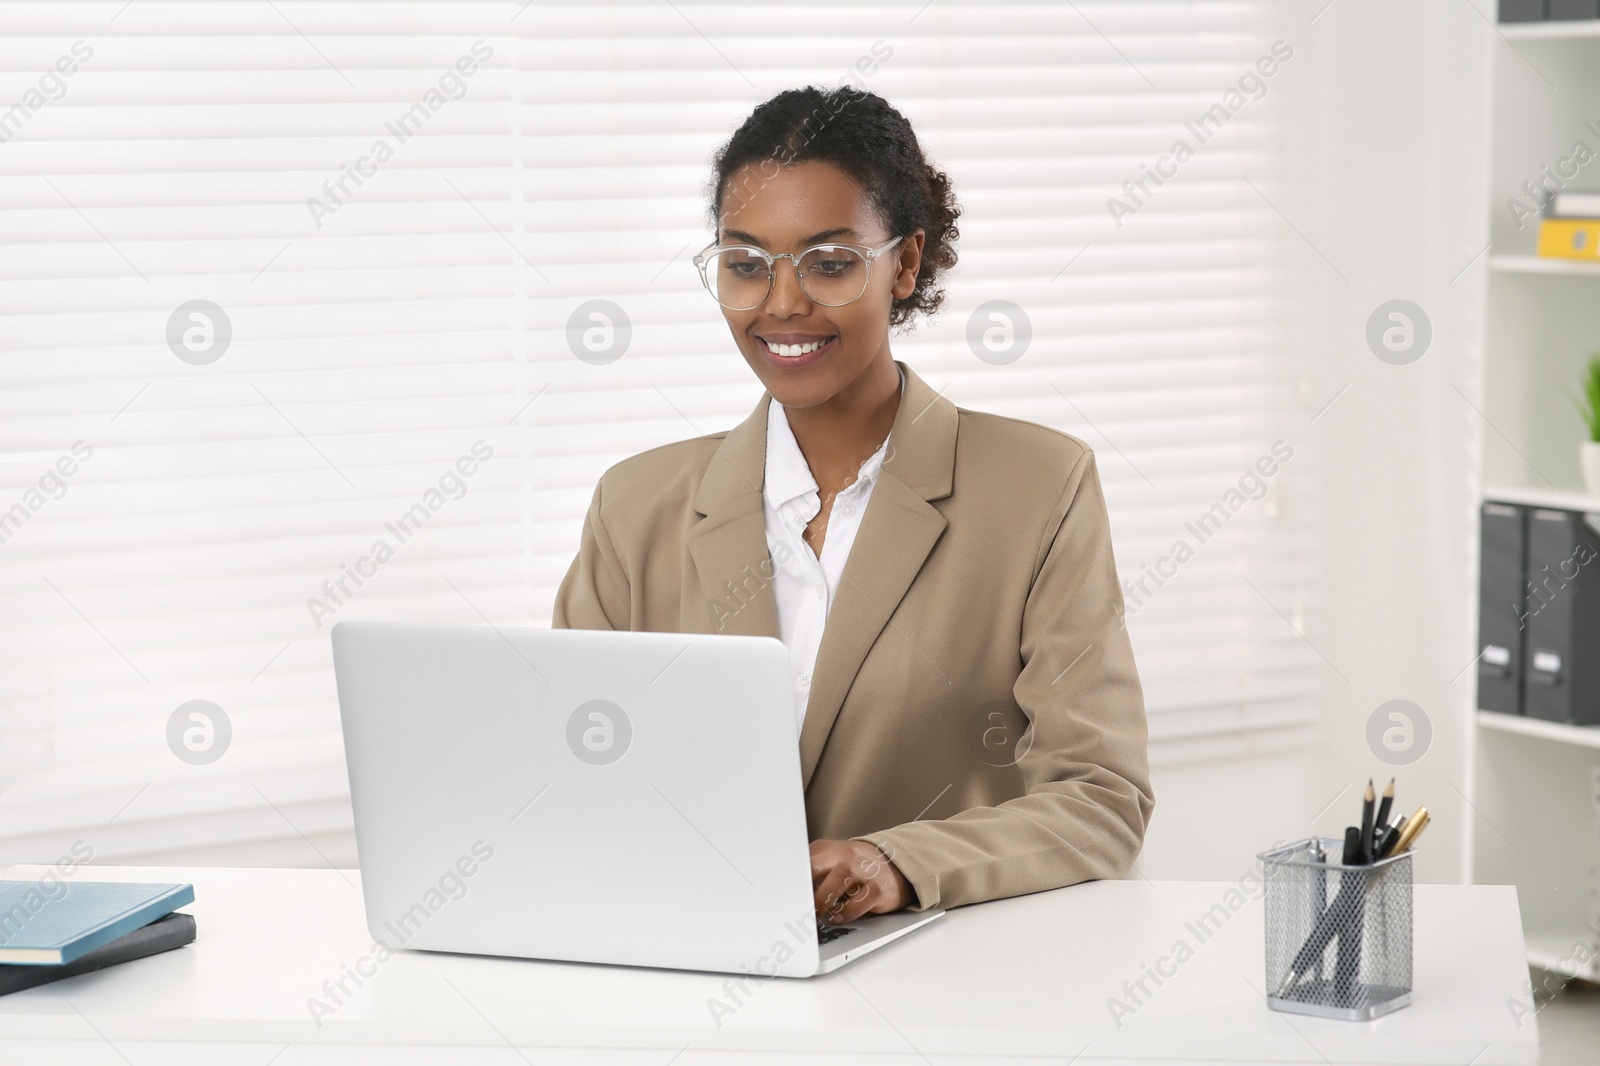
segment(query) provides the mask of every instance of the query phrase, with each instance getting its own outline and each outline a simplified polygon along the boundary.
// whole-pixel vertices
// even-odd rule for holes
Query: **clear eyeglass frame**
[[[775,275],[776,260],[789,258],[796,272],[797,280],[808,299],[823,306],[846,306],[865,293],[871,282],[871,270],[877,258],[904,239],[903,234],[875,247],[839,242],[826,242],[810,246],[797,253],[770,253],[757,246],[743,243],[718,245],[713,242],[694,256],[692,260],[696,266],[705,289],[719,305],[731,310],[750,310],[761,305],[771,293]],[[831,304],[818,300],[805,291],[804,278],[799,273],[799,261],[813,251],[842,248],[861,254],[866,261],[866,272],[861,292],[841,303]],[[707,272],[708,261],[713,254],[735,249],[748,251],[765,260],[767,267],[767,287],[760,300],[747,307],[736,307],[724,303],[718,297]]]

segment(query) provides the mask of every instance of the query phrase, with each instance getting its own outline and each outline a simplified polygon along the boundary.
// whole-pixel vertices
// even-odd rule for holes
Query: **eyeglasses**
[[[852,302],[866,291],[873,261],[904,238],[897,237],[875,248],[837,243],[817,244],[798,253],[771,254],[753,245],[725,245],[707,248],[692,258],[706,288],[722,307],[732,310],[751,310],[764,302],[772,289],[774,264],[779,258],[792,260],[800,287],[810,301],[826,306],[840,306]]]

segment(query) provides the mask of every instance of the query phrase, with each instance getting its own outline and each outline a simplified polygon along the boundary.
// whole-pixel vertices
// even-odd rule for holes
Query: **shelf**
[[[1600,277],[1600,261],[1593,263],[1581,260],[1525,255],[1496,254],[1491,256],[1490,263],[1492,271],[1499,273],[1534,274],[1548,274],[1574,276],[1591,276]]]
[[[1600,36],[1600,19],[1560,20],[1497,24],[1502,36],[1509,40],[1567,39]]]
[[[1594,497],[1575,489],[1570,490],[1505,486],[1485,486],[1481,497],[1486,501],[1511,503],[1528,506],[1560,509],[1590,513],[1600,513],[1600,497]]]
[[[1600,970],[1596,967],[1593,953],[1596,939],[1588,930],[1580,927],[1569,933],[1541,933],[1529,932],[1525,934],[1525,942],[1529,963],[1568,978],[1580,978],[1592,981],[1600,979]],[[1576,957],[1585,953],[1577,950],[1579,945],[1589,945],[1590,962],[1584,963]]]
[[[1579,746],[1600,749],[1600,727],[1588,727],[1568,725],[1490,711],[1478,710],[1477,715],[1478,724],[1484,728]]]

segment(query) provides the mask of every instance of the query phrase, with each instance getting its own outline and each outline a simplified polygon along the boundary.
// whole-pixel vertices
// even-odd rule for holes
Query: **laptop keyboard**
[[[819,945],[825,945],[843,936],[856,932],[859,928],[846,925],[839,926],[818,919],[818,935]]]

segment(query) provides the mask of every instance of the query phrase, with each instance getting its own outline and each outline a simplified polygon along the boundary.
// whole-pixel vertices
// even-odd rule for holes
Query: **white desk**
[[[371,950],[355,871],[180,868],[85,867],[78,879],[193,882],[198,940],[183,949],[0,998],[0,1063],[188,1064],[493,1063],[671,1064],[826,1061],[831,1066],[900,1061],[1089,1064],[1130,1062],[1536,1064],[1536,1021],[1516,1024],[1506,1002],[1522,998],[1528,970],[1513,888],[1418,885],[1415,890],[1415,992],[1413,1005],[1371,1023],[1345,1023],[1271,1012],[1262,1000],[1262,904],[1249,901],[1202,942],[1190,925],[1236,886],[1202,882],[1099,882],[957,909],[905,939],[823,978],[754,982],[749,997],[719,1030],[706,1000],[725,995],[719,975],[402,951],[382,964],[319,1029],[306,1001]],[[1163,957],[1182,939],[1194,951],[1161,985],[1118,1026],[1107,1003]],[[38,877],[46,867],[12,867],[6,877]]]

